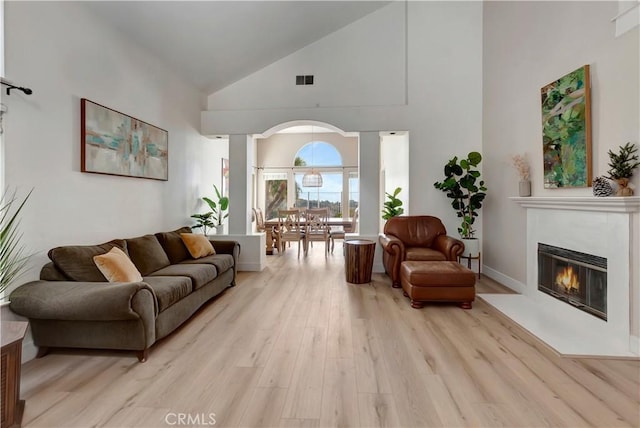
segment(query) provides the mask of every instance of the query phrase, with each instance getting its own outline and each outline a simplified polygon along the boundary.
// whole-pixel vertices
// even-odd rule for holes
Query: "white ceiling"
[[[147,48],[207,94],[212,93],[290,54],[386,5],[389,1],[237,1],[89,1],[84,4],[96,14],[125,34],[135,43]]]

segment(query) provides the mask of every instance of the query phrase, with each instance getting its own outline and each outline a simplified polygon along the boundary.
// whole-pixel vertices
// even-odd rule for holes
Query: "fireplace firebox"
[[[597,256],[544,244],[538,242],[538,290],[552,296],[601,319],[607,320],[607,259]]]

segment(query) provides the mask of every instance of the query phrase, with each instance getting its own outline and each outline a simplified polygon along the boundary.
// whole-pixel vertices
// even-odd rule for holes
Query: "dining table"
[[[272,218],[265,221],[266,245],[266,255],[273,255],[273,237],[272,232],[273,228],[279,226],[280,222],[279,218]],[[330,217],[327,221],[327,225],[331,227],[337,227],[348,228],[352,225],[352,221],[348,218],[336,217]]]

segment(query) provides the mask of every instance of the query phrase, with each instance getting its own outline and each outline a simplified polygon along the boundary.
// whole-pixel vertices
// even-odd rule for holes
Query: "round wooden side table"
[[[371,278],[375,252],[376,242],[369,240],[358,239],[356,240],[349,240],[344,242],[345,265],[346,281],[350,283],[361,284],[371,282]]]

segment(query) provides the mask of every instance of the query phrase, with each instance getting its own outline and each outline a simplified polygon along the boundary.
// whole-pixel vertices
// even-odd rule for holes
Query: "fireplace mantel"
[[[540,197],[513,197],[509,199],[526,209],[526,281],[518,291],[521,294],[480,294],[479,296],[562,354],[567,355],[593,355],[637,358],[640,354],[640,342],[636,331],[632,331],[632,323],[636,322],[640,307],[636,300],[640,289],[635,271],[640,238],[638,220],[640,216],[640,197],[597,197],[588,196]],[[540,291],[538,273],[538,247],[540,243],[605,258],[607,262],[607,308],[607,320],[600,319]]]
[[[567,196],[568,197],[510,197],[509,199],[515,202],[525,208],[548,209],[569,210],[590,211],[624,213],[640,212],[640,196],[622,197]]]

